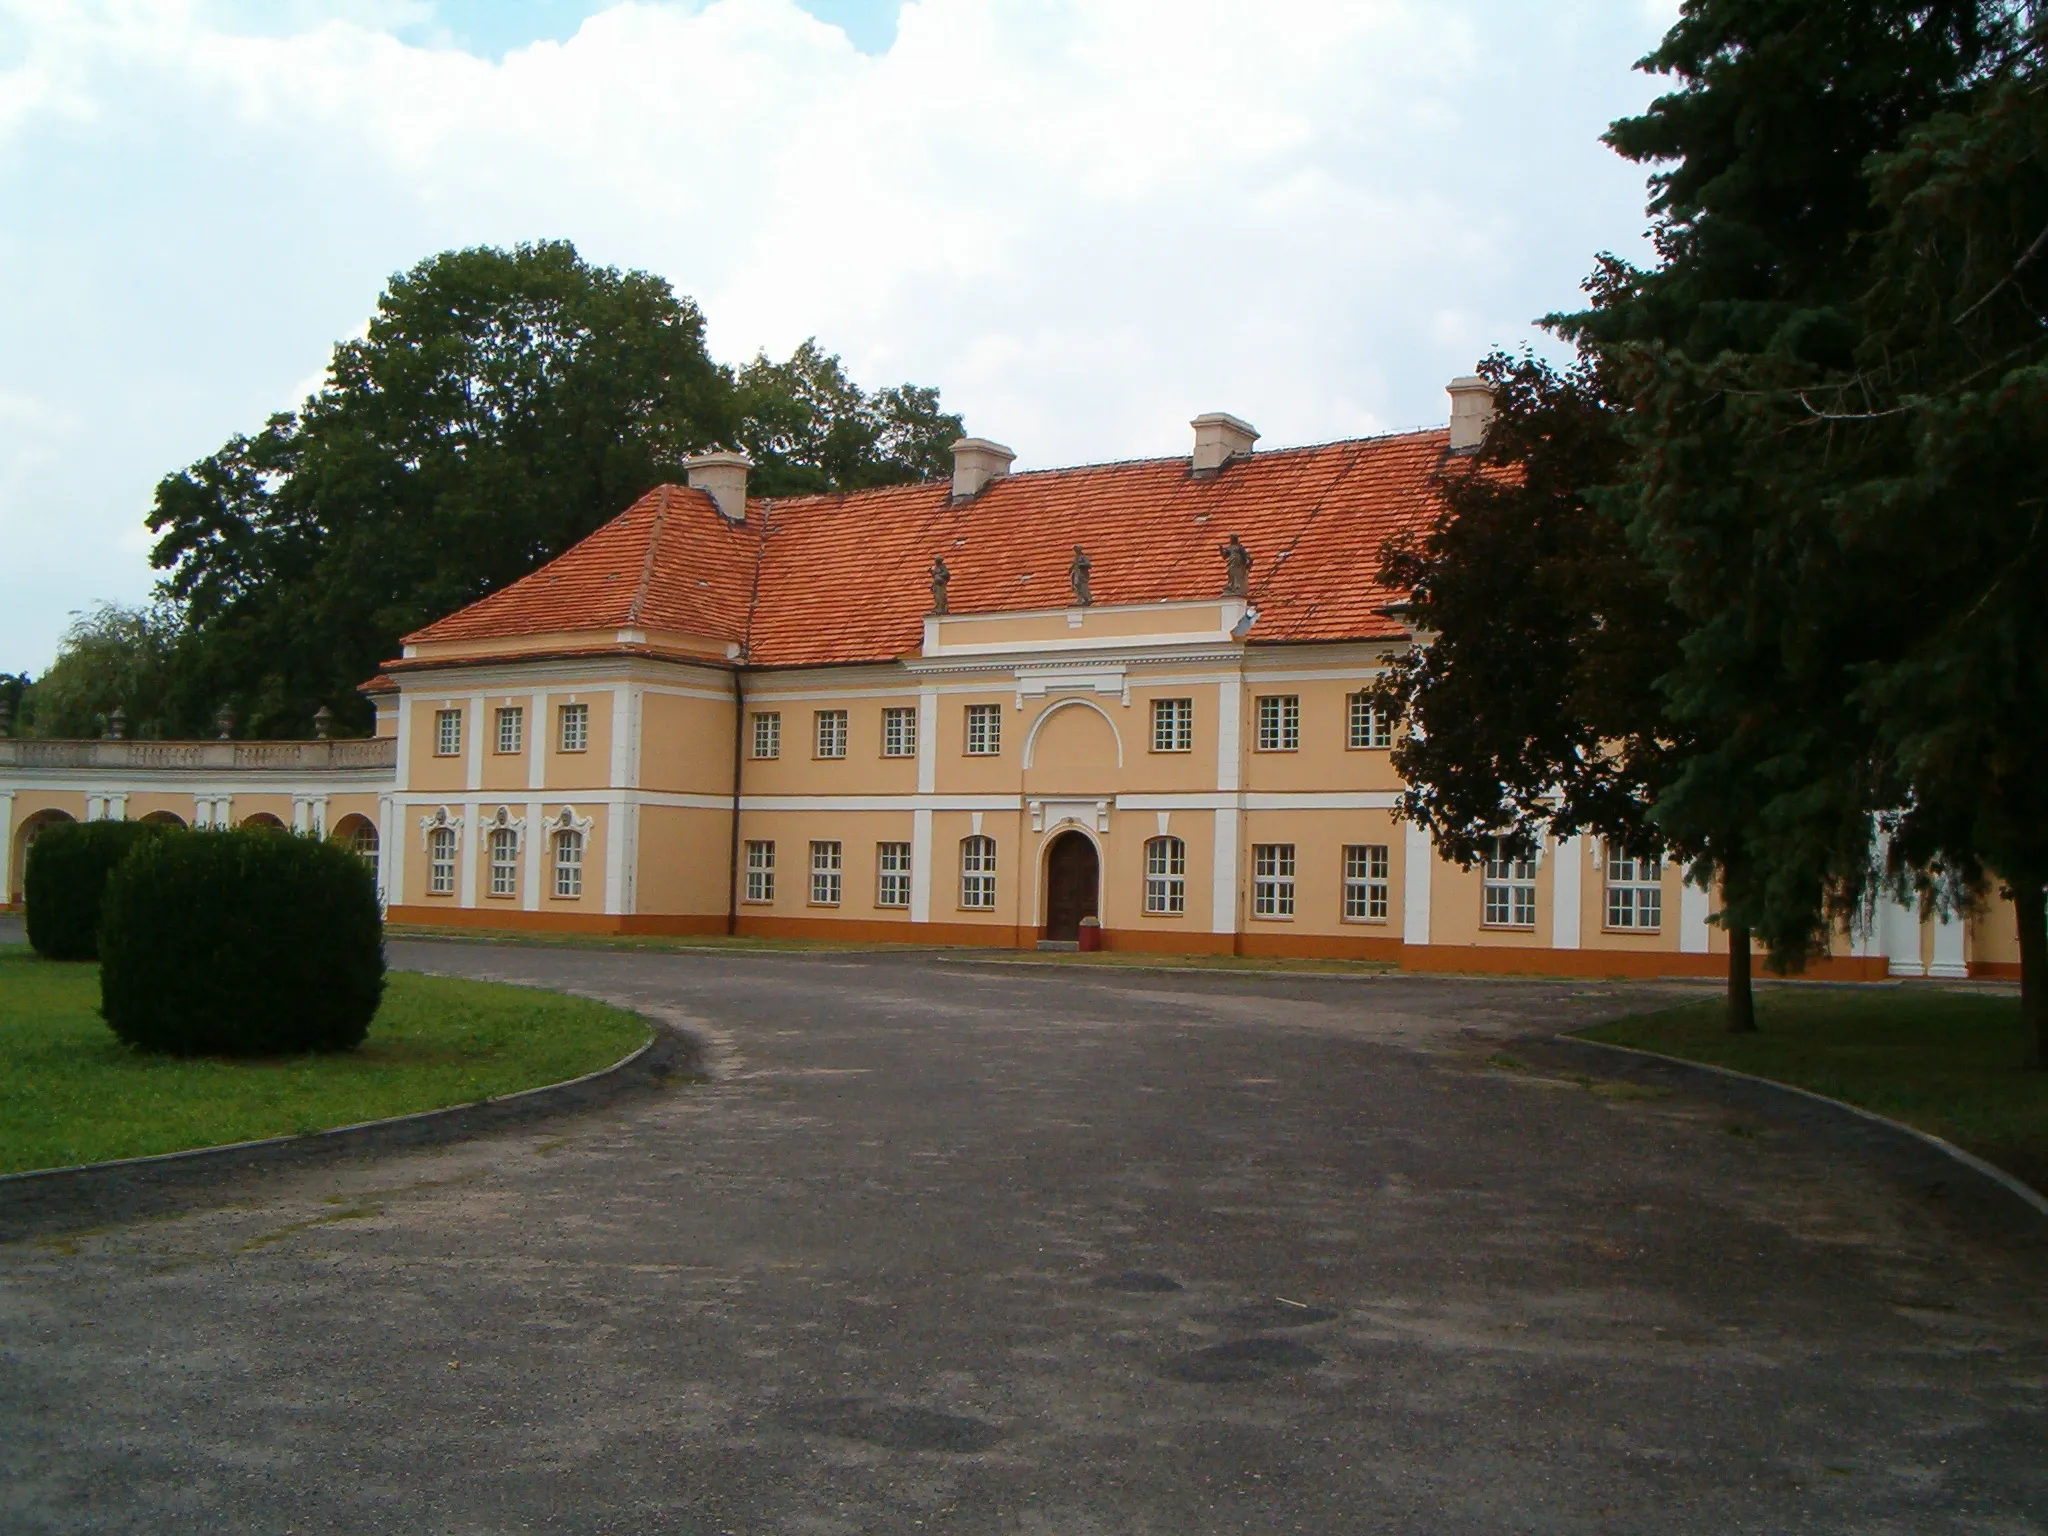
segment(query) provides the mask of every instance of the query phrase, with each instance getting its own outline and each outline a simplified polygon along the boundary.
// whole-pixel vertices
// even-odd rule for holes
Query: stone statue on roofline
[[[1220,547],[1220,552],[1226,563],[1225,596],[1248,597],[1250,573],[1255,560],[1236,535],[1232,532],[1226,544]]]
[[[1092,562],[1081,545],[1076,544],[1069,572],[1075,606],[1084,607],[1092,605],[1093,600],[1090,589]]]
[[[943,556],[935,556],[930,574],[932,601],[931,614],[936,615],[946,615],[949,611],[948,590],[950,572]]]

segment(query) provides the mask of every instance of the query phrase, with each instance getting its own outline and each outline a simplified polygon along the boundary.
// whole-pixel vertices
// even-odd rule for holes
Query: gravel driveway
[[[710,1043],[710,1077],[516,1135],[291,1174],[223,1208],[0,1249],[0,1530],[49,1531],[898,1533],[1479,1532],[2027,1532],[2048,1529],[2048,1246],[2038,1225],[1808,1114],[1573,1069],[1542,1037],[1675,989],[1515,981],[1104,974],[914,957],[668,954],[400,944],[396,964],[602,994],[693,1029]]]

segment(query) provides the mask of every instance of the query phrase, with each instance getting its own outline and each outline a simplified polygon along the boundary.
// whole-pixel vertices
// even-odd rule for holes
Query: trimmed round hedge
[[[27,936],[35,951],[46,959],[72,961],[97,959],[103,898],[112,872],[140,842],[162,836],[169,828],[152,823],[106,820],[87,822],[59,822],[42,829],[30,848],[23,873]]]
[[[100,939],[102,1014],[119,1037],[139,1047],[177,1054],[263,1055],[351,1049],[364,1039],[385,985],[381,917],[373,875],[361,859],[338,846],[302,836],[238,830],[190,832],[148,841],[117,869],[107,888]]]

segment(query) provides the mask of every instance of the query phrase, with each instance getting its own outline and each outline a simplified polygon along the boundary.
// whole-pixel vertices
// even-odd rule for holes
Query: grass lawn
[[[353,1052],[244,1061],[152,1057],[121,1044],[100,1017],[97,966],[48,962],[12,945],[0,950],[0,1173],[157,1153],[314,1130],[478,1100],[577,1076],[616,1062],[646,1040],[649,1028],[630,1013],[586,1000],[520,987],[393,972],[366,1043]]]
[[[1623,1019],[1580,1032],[1584,1036],[1731,1068],[1795,1085],[1890,1116],[1962,1147],[2048,1193],[2048,1072],[2022,1069],[2023,1041],[2016,996],[1909,987],[1759,987],[1757,994],[1759,1032],[1745,1037],[1728,1034],[1719,998]]]

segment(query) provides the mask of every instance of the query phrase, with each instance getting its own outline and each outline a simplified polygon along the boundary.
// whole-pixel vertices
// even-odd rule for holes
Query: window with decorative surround
[[[961,844],[961,907],[972,910],[993,910],[996,905],[996,844],[992,838],[977,835],[964,839]]]
[[[1661,928],[1662,898],[1662,861],[1658,858],[1638,858],[1610,853],[1606,861],[1606,926],[1611,929],[1638,931],[1655,931]]]
[[[905,758],[915,756],[917,748],[917,710],[912,707],[889,707],[882,711],[882,756],[893,758]]]
[[[1483,865],[1483,923],[1488,927],[1534,928],[1536,920],[1536,862],[1534,857],[1513,853],[1506,839],[1496,838]]]
[[[518,843],[517,834],[512,828],[498,828],[491,831],[488,844],[489,860],[489,892],[494,897],[503,898],[517,896],[518,871],[517,864]]]
[[[1257,697],[1256,732],[1257,749],[1261,751],[1297,751],[1300,745],[1300,703],[1298,695],[1262,696]]]
[[[907,842],[884,842],[877,845],[878,886],[877,905],[884,908],[909,908],[911,900],[911,844]]]
[[[1157,752],[1186,752],[1192,750],[1193,699],[1155,699],[1152,704],[1152,751]]]
[[[752,903],[772,903],[775,896],[775,843],[768,840],[751,840],[745,843],[745,901]]]
[[[822,759],[843,759],[846,755],[848,718],[846,710],[821,710],[814,713],[815,733],[815,757]]]
[[[442,827],[433,829],[429,835],[429,876],[428,889],[431,894],[447,895],[455,892],[457,836],[452,828]]]
[[[1253,849],[1253,916],[1264,918],[1291,918],[1295,913],[1295,844],[1254,844]]]
[[[842,844],[838,841],[815,841],[810,842],[811,869],[810,902],[814,905],[839,906],[841,899],[842,865]]]
[[[1382,749],[1391,747],[1391,726],[1386,712],[1373,703],[1370,694],[1360,692],[1349,695],[1347,745],[1352,750]]]
[[[1388,845],[1346,845],[1343,850],[1343,915],[1346,920],[1375,922],[1388,920],[1390,853]]]
[[[751,756],[757,760],[767,760],[779,758],[781,717],[779,712],[757,712],[751,715],[752,727]]]
[[[439,709],[435,713],[435,756],[458,756],[462,748],[462,711],[458,708]]]
[[[583,893],[583,860],[585,848],[584,834],[580,830],[564,829],[553,834],[553,894],[556,899],[579,899]]]
[[[967,755],[1000,755],[1002,706],[994,704],[973,704],[967,706],[965,714],[966,728],[965,750]]]
[[[559,706],[559,750],[565,753],[579,753],[587,750],[589,735],[589,706],[584,703],[570,703]]]
[[[496,734],[496,752],[501,755],[519,754],[523,746],[523,706],[499,707],[495,712]]]
[[[1144,909],[1148,915],[1183,915],[1185,911],[1186,889],[1186,845],[1181,838],[1161,835],[1147,841],[1145,846],[1146,866]]]

